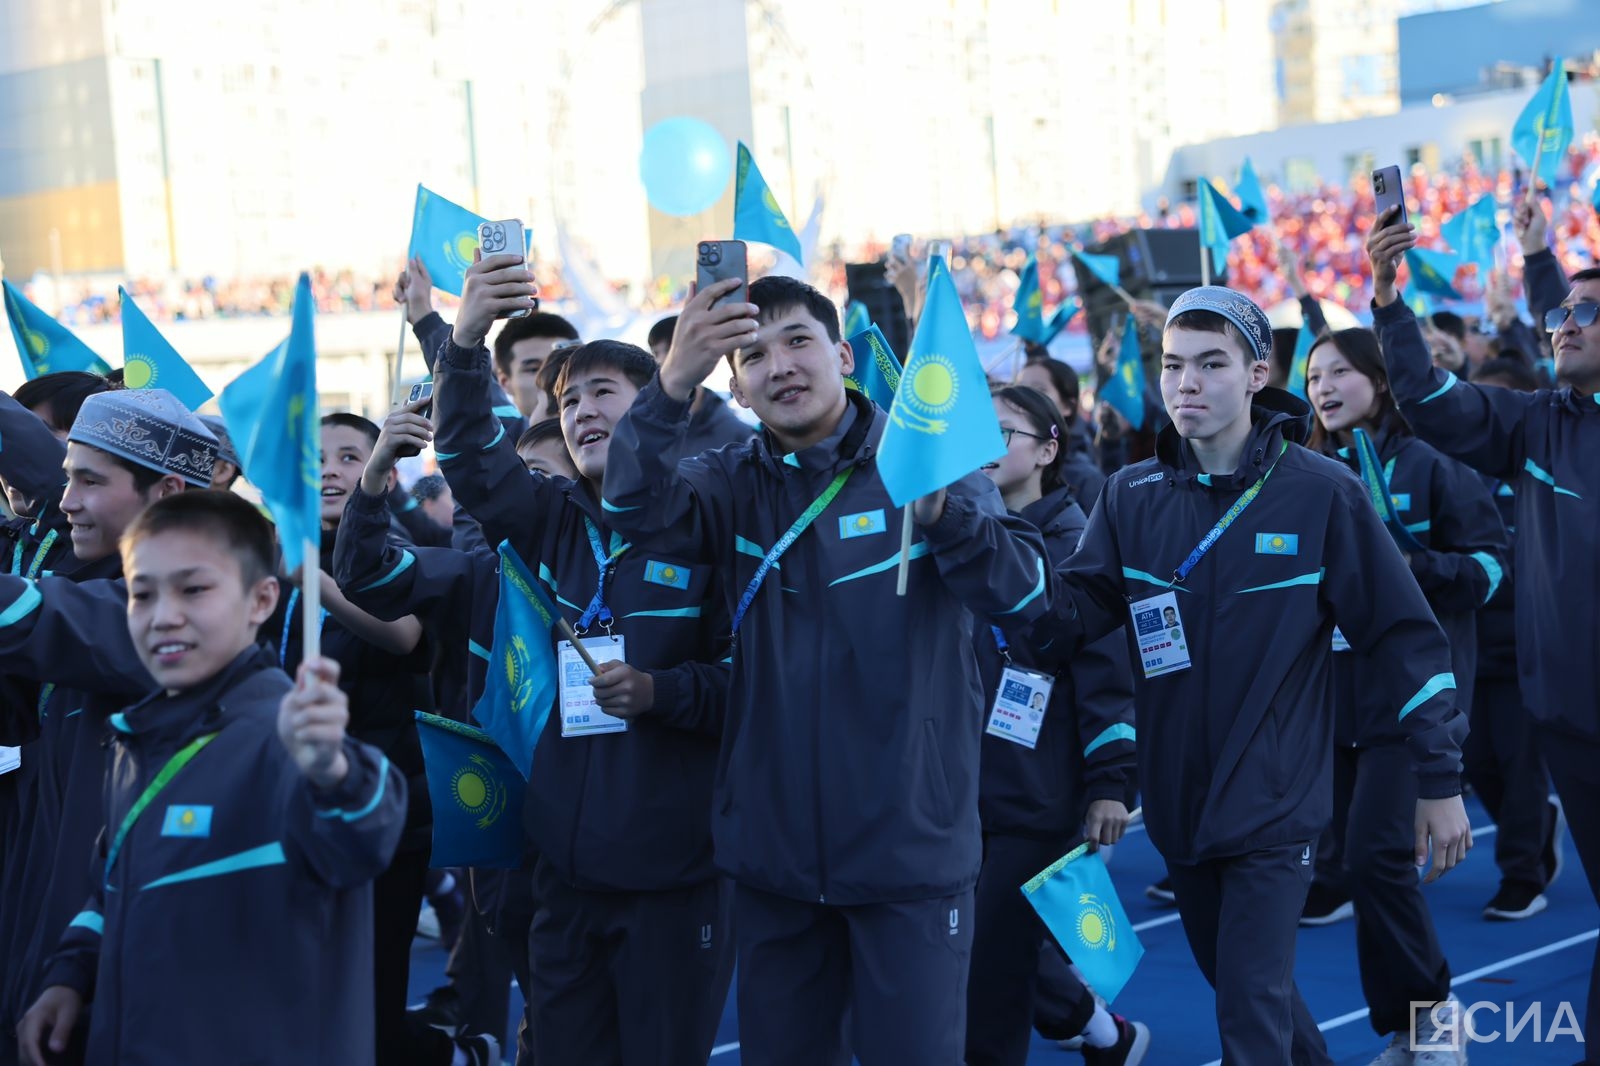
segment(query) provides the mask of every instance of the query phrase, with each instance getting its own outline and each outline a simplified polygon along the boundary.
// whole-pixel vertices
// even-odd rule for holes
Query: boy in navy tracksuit
[[[37,588],[26,581],[34,566],[0,582],[0,659],[20,697],[7,705],[0,742],[21,743],[22,767],[11,774],[15,816],[0,884],[0,1028],[12,1029],[39,991],[43,965],[90,886],[87,859],[103,818],[100,806],[106,759],[102,744],[107,716],[148,691],[150,682],[128,639],[117,540],[134,517],[154,500],[210,483],[216,441],[184,406],[163,389],[98,393],[83,402],[63,450],[32,414],[0,403],[0,431],[7,434],[7,469],[17,476],[25,441],[31,457],[57,463],[56,473],[39,466],[14,484],[33,483],[70,524],[71,555],[54,559],[64,576],[50,577],[42,560]],[[37,643],[28,638],[37,616],[27,607],[37,594],[48,600],[71,596],[72,639]],[[0,1040],[0,1063],[15,1062],[15,1045]]]
[[[1323,839],[1306,913],[1353,900],[1360,972],[1372,1026],[1379,1035],[1392,1035],[1390,1058],[1397,1062],[1412,1054],[1412,1005],[1449,1002],[1451,975],[1412,864],[1412,823],[1418,794],[1402,726],[1394,718],[1371,660],[1351,653],[1339,635],[1334,636],[1335,731],[1333,826]],[[1393,511],[1390,530],[1449,641],[1459,706],[1470,708],[1476,671],[1476,613],[1494,594],[1509,568],[1503,527],[1492,499],[1478,476],[1416,438],[1396,407],[1376,336],[1366,329],[1349,329],[1317,341],[1309,355],[1305,382],[1318,422],[1310,446],[1361,471],[1357,432],[1367,434],[1369,491],[1382,488]],[[1430,1009],[1417,1018],[1417,1043],[1435,1043],[1432,1030],[1447,1017]]]
[[[917,503],[907,597],[894,595],[902,519],[878,477],[874,457],[888,416],[842,383],[854,362],[831,302],[804,283],[769,276],[750,285],[751,303],[711,304],[735,287],[721,282],[691,298],[676,326],[671,354],[616,427],[603,504],[616,526],[653,551],[690,551],[717,569],[736,603],[732,686],[712,811],[718,866],[735,879],[741,1055],[755,1065],[848,1063],[852,1051],[863,1064],[958,1062],[962,1055],[973,892],[982,856],[977,804],[979,745],[986,703],[973,650],[975,614],[1022,626],[1045,608],[1046,560],[1038,533],[1008,514],[990,481],[976,473]],[[749,443],[673,462],[686,430],[692,391],[732,351],[734,397],[759,415],[766,432]]]
[[[1367,245],[1374,272],[1374,317],[1397,400],[1419,435],[1449,455],[1514,487],[1517,651],[1522,694],[1592,890],[1600,898],[1600,658],[1594,654],[1594,634],[1600,626],[1600,557],[1596,503],[1600,497],[1600,356],[1600,267],[1576,273],[1564,300],[1547,312],[1542,325],[1551,333],[1560,388],[1526,393],[1473,385],[1432,366],[1415,317],[1399,298],[1393,260],[1415,244],[1414,228],[1387,215],[1377,220]],[[1547,252],[1524,257],[1529,292],[1558,287],[1561,269]],[[1598,948],[1589,991],[1586,1027],[1600,1023],[1600,952]],[[1590,1042],[1587,1061],[1600,1062],[1600,1046]]]
[[[1459,744],[1466,725],[1453,700],[1450,649],[1421,592],[1354,476],[1336,462],[1297,446],[1306,431],[1306,405],[1266,385],[1271,342],[1267,316],[1246,297],[1216,286],[1186,292],[1172,306],[1165,330],[1161,388],[1173,424],[1159,434],[1157,456],[1113,476],[1089,521],[1080,550],[1061,572],[1060,599],[1043,631],[1071,647],[1129,622],[1139,717],[1139,772],[1149,837],[1168,862],[1187,937],[1202,971],[1215,989],[1224,1063],[1328,1063],[1327,1049],[1292,980],[1296,926],[1312,876],[1314,843],[1329,821],[1333,713],[1329,701],[1330,641],[1336,623],[1355,649],[1377,659],[1417,770],[1416,861],[1422,864],[1431,838],[1436,876],[1461,861],[1469,844],[1467,819],[1459,796]],[[1247,671],[1236,668],[1242,654],[1255,659]]]
[[[581,476],[577,482],[529,472],[486,401],[490,358],[481,342],[494,318],[531,302],[534,289],[520,256],[484,258],[468,270],[460,313],[436,365],[436,455],[457,499],[478,520],[491,544],[507,540],[549,590],[593,654],[610,662],[594,677],[564,648],[562,711],[551,715],[535,751],[523,822],[538,856],[532,881],[537,905],[528,941],[533,984],[529,1017],[536,1059],[549,1063],[685,1063],[708,1058],[731,974],[727,894],[711,863],[711,787],[726,695],[726,619],[710,568],[680,554],[636,547],[624,540],[599,502],[600,477],[622,449],[611,447],[615,424],[655,367],[648,354],[630,345],[601,340],[571,351],[557,381],[564,438]]]
[[[93,892],[67,929],[44,980],[45,990],[18,1028],[23,1060],[42,1066],[63,1049],[85,1002],[93,1003],[86,1061],[141,1066],[208,1061],[351,1063],[373,1060],[372,1032],[362,1023],[371,1011],[371,880],[388,862],[404,823],[405,782],[380,753],[345,736],[348,710],[328,660],[309,661],[293,687],[256,634],[276,605],[273,530],[254,507],[230,493],[182,494],[155,504],[135,521],[122,541],[129,588],[128,634],[157,691],[110,718],[113,734],[103,811],[105,828],[93,862]],[[34,642],[70,636],[53,604],[35,602]]]

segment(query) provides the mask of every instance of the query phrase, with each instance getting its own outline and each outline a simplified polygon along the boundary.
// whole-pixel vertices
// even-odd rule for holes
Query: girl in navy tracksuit
[[[965,1057],[968,1066],[1020,1066],[1027,1058],[1040,947],[1046,931],[1018,887],[1084,839],[1085,820],[1102,844],[1112,844],[1120,836],[1136,791],[1132,683],[1125,638],[1119,631],[1096,642],[1068,664],[1020,630],[978,626],[975,639],[987,719],[1008,665],[1051,675],[1055,682],[1033,747],[990,727],[982,741],[979,805],[983,834],[983,862],[978,883]],[[1074,550],[1087,519],[1061,478],[1068,427],[1051,401],[1035,388],[1009,387],[994,395],[994,409],[1008,445],[1006,455],[983,469],[998,487],[1008,510],[1041,530],[1052,563],[1063,563]],[[1068,970],[1061,993],[1071,1007],[1070,1034],[1084,1033],[1087,1063],[1138,1063],[1150,1041],[1148,1030],[1097,1007],[1093,994]]]
[[[1308,910],[1326,913],[1347,899],[1354,903],[1360,973],[1374,1028],[1380,1035],[1394,1034],[1393,1046],[1409,1051],[1410,1003],[1447,1000],[1451,977],[1416,876],[1412,855],[1416,784],[1402,730],[1373,675],[1372,660],[1350,651],[1336,632],[1334,664],[1335,705],[1334,822],[1325,839]],[[1318,341],[1308,359],[1307,392],[1317,420],[1309,445],[1360,470],[1355,431],[1369,433],[1394,512],[1391,531],[1449,641],[1455,683],[1462,706],[1470,706],[1476,654],[1475,615],[1502,582],[1507,566],[1505,532],[1492,499],[1479,477],[1416,438],[1395,405],[1376,335],[1367,330],[1350,328]]]

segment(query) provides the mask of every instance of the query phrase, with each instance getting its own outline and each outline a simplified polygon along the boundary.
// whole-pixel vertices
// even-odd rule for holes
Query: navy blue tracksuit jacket
[[[1193,658],[1190,668],[1146,680],[1133,646],[1139,721],[1139,772],[1149,836],[1168,861],[1189,865],[1316,839],[1330,821],[1332,729],[1331,632],[1337,623],[1356,650],[1376,660],[1393,713],[1403,721],[1425,799],[1459,794],[1460,748],[1467,721],[1455,703],[1450,649],[1426,601],[1354,474],[1337,462],[1300,447],[1309,418],[1306,403],[1271,387],[1256,396],[1254,423],[1235,473],[1204,475],[1188,446],[1170,426],[1160,431],[1157,457],[1124,469],[1110,480],[1088,524],[1082,546],[1063,571],[1062,602],[1047,624],[1050,634],[1073,645],[1127,623],[1129,602],[1170,591],[1174,572],[1242,494],[1272,468],[1264,488],[1174,592]]]
[[[1013,663],[1054,675],[1055,685],[1035,749],[985,733],[983,738],[979,806],[984,832],[1065,839],[1080,833],[1087,805],[1108,798],[1132,807],[1136,804],[1136,766],[1133,692],[1125,635],[1116,632],[1100,639],[1068,661],[1039,646],[1028,630],[1002,632]],[[1062,566],[1075,551],[1087,520],[1067,488],[1053,491],[1023,510],[1019,516],[1041,531],[1052,566]],[[980,626],[976,642],[982,684],[991,704],[1006,663],[990,629]]]
[[[174,696],[159,693],[110,717],[114,732],[101,812],[107,830],[92,863],[93,891],[66,931],[43,983],[74,988],[93,1003],[86,1062],[138,1066],[204,1062],[346,1064],[373,1061],[371,881],[388,865],[402,831],[406,804],[404,779],[375,748],[346,739],[350,773],[334,790],[318,791],[304,778],[276,734],[280,702],[292,686],[269,650],[258,645],[199,687]],[[215,736],[171,779],[133,824],[111,864],[109,848],[135,801],[175,754],[206,733]]]
[[[626,545],[584,484],[528,472],[483,398],[489,373],[487,350],[466,351],[446,341],[435,369],[436,453],[455,495],[495,545],[508,539],[575,628],[603,576],[591,548],[590,527],[609,556],[624,548],[605,568],[605,601],[625,642],[629,665],[652,674],[656,709],[632,722],[628,733],[562,738],[560,713],[552,713],[535,752],[523,820],[537,852],[572,886],[587,890],[654,891],[689,887],[713,877],[710,828],[711,786],[726,699],[726,616],[711,568],[681,555]],[[614,439],[610,454],[614,462],[623,445]]]
[[[1450,644],[1458,705],[1469,709],[1477,667],[1477,614],[1496,594],[1510,568],[1506,538],[1498,510],[1479,476],[1408,433],[1379,430],[1372,435],[1398,516],[1425,551],[1410,553],[1409,566]],[[1335,729],[1336,744],[1349,745],[1403,741],[1405,725],[1392,714],[1385,689],[1375,678],[1374,664],[1355,654],[1335,654],[1334,672],[1339,713]],[[1336,456],[1359,468],[1347,449],[1339,449]]]
[[[980,737],[987,703],[973,648],[975,614],[1020,623],[1039,617],[1047,603],[1045,552],[1036,529],[1007,514],[992,483],[977,473],[954,484],[939,522],[914,531],[908,596],[895,595],[902,517],[877,476],[875,454],[888,416],[851,390],[844,420],[830,439],[785,457],[767,436],[674,462],[688,425],[688,405],[670,399],[652,381],[614,429],[603,504],[614,526],[650,551],[681,551],[715,567],[729,595],[738,601],[766,553],[842,471],[854,471],[825,512],[783,553],[754,598],[735,641],[732,682],[712,812],[718,866],[745,886],[798,900],[844,905],[919,900],[955,895],[974,886],[982,858],[977,803]]]
[[[1413,313],[1399,301],[1373,311],[1396,399],[1419,435],[1442,452],[1512,486],[1515,494],[1515,618],[1519,679],[1525,707],[1540,725],[1596,743],[1600,740],[1600,659],[1593,652],[1593,634],[1600,630],[1600,556],[1594,551],[1600,516],[1600,400],[1566,388],[1528,393],[1473,385],[1433,366]]]

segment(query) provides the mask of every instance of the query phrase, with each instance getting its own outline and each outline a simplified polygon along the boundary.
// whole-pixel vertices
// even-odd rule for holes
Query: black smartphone
[[[1398,166],[1389,166],[1373,171],[1372,180],[1377,216],[1381,218],[1384,213],[1395,206],[1399,207],[1399,214],[1390,224],[1408,222],[1408,215],[1405,203],[1402,172]]]
[[[700,291],[719,281],[736,278],[741,282],[740,287],[715,302],[712,306],[719,306],[726,303],[743,303],[748,301],[748,280],[747,247],[744,241],[729,240],[725,241],[699,241],[697,252],[696,290]]]

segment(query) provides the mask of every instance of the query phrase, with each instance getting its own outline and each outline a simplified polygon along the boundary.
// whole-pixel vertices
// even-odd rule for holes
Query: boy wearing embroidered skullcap
[[[371,881],[388,863],[405,822],[406,782],[380,752],[345,735],[350,713],[331,660],[309,660],[293,685],[256,634],[277,605],[276,551],[270,525],[249,502],[226,492],[197,492],[160,500],[136,518],[120,540],[130,593],[125,627],[151,683],[144,699],[111,716],[112,740],[92,889],[47,966],[43,992],[17,1028],[20,1053],[28,1066],[42,1066],[67,1050],[86,1003],[92,1003],[84,1061],[138,1065],[234,1060],[242,1051],[265,1062],[372,1062],[373,1031],[358,1022],[372,1013]],[[255,1007],[238,1010],[241,995]]]
[[[1130,622],[1146,825],[1168,865],[1191,952],[1215,990],[1224,1061],[1321,1064],[1332,1060],[1292,980],[1296,929],[1314,869],[1314,844],[1330,819],[1333,708],[1330,703],[1331,632],[1337,624],[1355,649],[1373,658],[1407,738],[1418,777],[1415,860],[1422,866],[1432,845],[1433,879],[1463,860],[1471,839],[1458,785],[1465,718],[1456,705],[1449,646],[1408,567],[1353,474],[1340,464],[1299,446],[1308,432],[1307,404],[1267,384],[1272,330],[1262,310],[1237,292],[1215,286],[1189,290],[1172,305],[1164,332],[1160,392],[1173,423],[1158,435],[1157,456],[1113,475],[1089,520],[1081,547],[1064,569],[1043,634],[1076,646]],[[1234,668],[1240,644],[1258,653],[1252,670]],[[1182,643],[1169,637],[1174,615],[1185,632]]]
[[[91,886],[84,861],[103,822],[101,805],[105,758],[101,744],[108,715],[149,692],[150,679],[129,641],[117,541],[130,522],[153,501],[208,485],[217,442],[191,412],[167,390],[153,390],[100,392],[83,400],[59,456],[66,479],[57,506],[70,525],[72,565],[52,564],[66,576],[50,576],[45,569],[0,577],[0,662],[13,682],[29,686],[37,697],[6,702],[0,714],[0,743],[21,744],[22,768],[15,772],[16,834],[5,842],[6,861],[0,869],[0,1031],[10,1032],[39,991],[43,963]],[[21,441],[6,437],[7,450]]]

